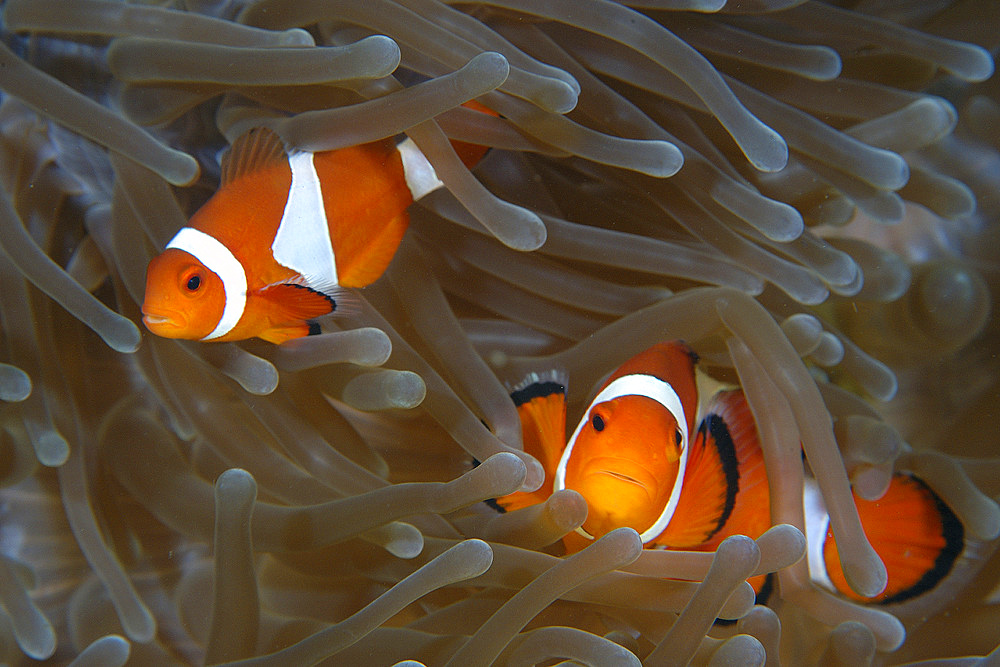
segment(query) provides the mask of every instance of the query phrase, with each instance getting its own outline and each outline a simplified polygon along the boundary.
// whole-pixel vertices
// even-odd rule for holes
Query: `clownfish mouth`
[[[157,312],[143,308],[143,321],[147,328],[156,333],[163,331],[181,329],[186,325],[185,319],[181,316],[177,314]]]
[[[596,458],[589,462],[585,469],[591,474],[597,474],[609,476],[621,481],[636,485],[648,490],[656,487],[656,481],[650,473],[643,465],[629,459],[617,457],[605,457]]]
[[[602,470],[599,474],[607,475],[617,479],[623,481],[642,487],[644,487],[641,481],[631,476],[619,472],[608,470]]]

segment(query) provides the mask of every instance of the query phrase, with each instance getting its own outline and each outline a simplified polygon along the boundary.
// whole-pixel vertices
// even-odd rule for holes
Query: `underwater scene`
[[[986,0],[3,0],[0,15],[0,665],[597,665],[1000,665],[1000,326],[995,310],[1000,289],[1000,4]]]

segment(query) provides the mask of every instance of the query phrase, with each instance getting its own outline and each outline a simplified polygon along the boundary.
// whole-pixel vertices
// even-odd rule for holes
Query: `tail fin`
[[[505,511],[522,508],[545,501],[552,492],[552,481],[566,441],[566,404],[565,400],[566,382],[562,374],[554,371],[541,375],[533,373],[521,383],[515,387],[511,394],[520,418],[525,452],[537,458],[545,471],[545,482],[539,490],[530,493],[518,492],[496,499],[496,504]]]
[[[827,532],[823,555],[829,580],[843,595],[858,601],[892,604],[906,601],[934,588],[950,573],[964,546],[964,528],[952,510],[920,478],[907,474],[895,474],[885,495],[877,501],[868,501],[854,496],[865,534],[888,569],[888,586],[881,594],[872,598],[861,598],[847,586],[840,564],[837,548],[831,532]]]

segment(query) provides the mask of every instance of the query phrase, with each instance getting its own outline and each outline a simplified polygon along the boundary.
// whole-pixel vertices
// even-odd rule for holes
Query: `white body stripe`
[[[567,444],[557,468],[554,483],[554,490],[564,490],[567,464],[579,435],[588,422],[591,410],[595,405],[623,396],[633,395],[644,396],[659,403],[673,415],[682,434],[681,451],[676,479],[667,504],[657,521],[640,535],[643,543],[647,543],[665,530],[675,511],[681,494],[689,449],[689,436],[686,416],[680,398],[670,384],[654,376],[642,374],[635,374],[618,378],[612,382],[599,393],[588,408]]]
[[[244,267],[226,246],[210,235],[190,227],[185,227],[180,230],[168,244],[167,248],[176,248],[190,254],[221,279],[225,294],[225,303],[223,313],[214,330],[201,340],[209,340],[223,336],[234,328],[244,313],[247,295],[247,280]]]
[[[830,579],[827,571],[823,552],[829,525],[829,516],[820,490],[815,480],[807,478],[804,485],[803,504],[807,545],[807,561],[810,578],[816,583],[833,592],[837,590]]]
[[[338,284],[336,263],[323,201],[321,184],[313,162],[313,153],[304,151],[291,152],[288,157],[292,175],[291,183],[285,208],[271,248],[274,259],[280,264],[302,275],[308,287],[326,293]]]
[[[397,145],[402,161],[405,180],[414,200],[417,200],[434,190],[443,186],[443,183],[439,180],[433,167],[411,138],[407,138]]]

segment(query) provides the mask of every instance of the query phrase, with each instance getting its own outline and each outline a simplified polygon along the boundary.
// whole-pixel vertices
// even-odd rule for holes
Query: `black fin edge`
[[[545,397],[556,394],[561,394],[565,395],[566,389],[564,384],[551,380],[534,382],[520,389],[513,391],[510,395],[515,405],[518,406],[525,404],[536,398]]]
[[[942,535],[946,544],[939,553],[932,567],[912,586],[878,602],[881,605],[898,604],[916,597],[936,587],[951,571],[964,548],[964,526],[947,504],[921,479],[913,475],[908,475],[911,479],[925,490],[933,500],[942,521]]]

